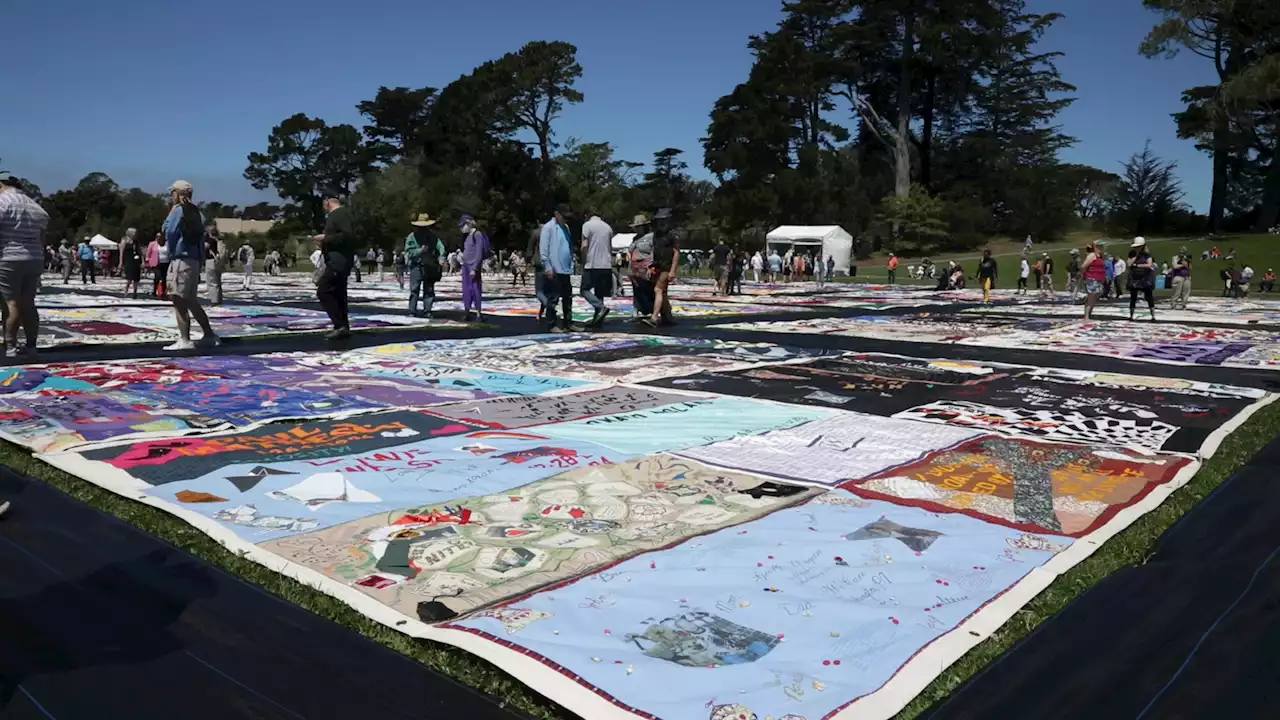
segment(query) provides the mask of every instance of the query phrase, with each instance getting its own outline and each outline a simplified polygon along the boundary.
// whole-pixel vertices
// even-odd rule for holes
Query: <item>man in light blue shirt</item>
[[[547,297],[544,318],[550,332],[568,332],[572,320],[572,304],[573,296],[571,279],[573,271],[573,258],[570,232],[565,220],[570,213],[569,206],[562,204],[557,206],[553,218],[542,227],[539,244],[539,255],[544,274],[544,292]],[[556,306],[558,300],[562,305],[564,320],[557,325]]]

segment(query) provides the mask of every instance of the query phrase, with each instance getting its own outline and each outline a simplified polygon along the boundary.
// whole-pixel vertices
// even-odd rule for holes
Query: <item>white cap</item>
[[[169,188],[169,191],[188,192],[192,192],[193,188],[192,184],[190,182],[183,180],[175,180]]]
[[[1145,246],[1146,242],[1145,237],[1136,237],[1133,242],[1131,247],[1141,247]]]

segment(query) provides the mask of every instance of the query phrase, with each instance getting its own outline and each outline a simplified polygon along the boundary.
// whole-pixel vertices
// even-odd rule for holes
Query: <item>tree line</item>
[[[533,42],[479,66],[443,87],[383,87],[355,106],[366,122],[361,128],[296,113],[273,128],[262,151],[250,153],[244,175],[256,189],[273,189],[283,202],[239,208],[209,201],[207,216],[278,220],[271,241],[313,232],[324,222],[320,195],[329,187],[341,189],[369,246],[391,248],[405,236],[411,215],[430,211],[446,228],[462,214],[475,215],[498,245],[522,247],[556,203],[593,208],[620,228],[635,214],[671,207],[692,246],[710,245],[716,237],[759,245],[768,229],[781,224],[841,224],[858,238],[861,255],[879,248],[918,253],[975,248],[993,237],[1053,239],[1080,228],[1105,233],[1181,234],[1265,230],[1280,221],[1280,164],[1276,159],[1280,94],[1280,5],[1274,0],[1142,0],[1155,15],[1152,30],[1136,51],[1152,59],[1189,51],[1213,63],[1219,83],[1185,90],[1186,109],[1172,117],[1180,137],[1191,139],[1213,159],[1213,184],[1209,215],[1203,218],[1189,210],[1176,165],[1145,147],[1111,170],[1065,163],[1060,155],[1076,143],[1057,122],[1076,90],[1057,70],[1061,53],[1045,45],[1044,36],[1062,15],[1028,11],[1025,0],[784,0],[778,26],[746,41],[755,59],[744,81],[714,103],[700,151],[714,182],[691,179],[684,148],[661,148],[645,163],[619,157],[612,143],[557,138],[556,126],[566,107],[583,102],[576,48],[567,42]],[[73,188],[42,198],[54,221],[50,237],[100,231],[111,236],[132,225],[147,233],[163,219],[163,199],[134,188],[122,191],[106,175],[94,172]]]

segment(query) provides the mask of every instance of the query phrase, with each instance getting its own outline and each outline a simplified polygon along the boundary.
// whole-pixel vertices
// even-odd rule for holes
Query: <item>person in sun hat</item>
[[[464,235],[462,255],[460,264],[464,320],[469,320],[473,304],[475,309],[475,318],[478,323],[482,320],[483,285],[482,280],[482,269],[484,262],[494,255],[488,236],[478,227],[475,219],[470,215],[463,215],[459,222],[459,228]]]
[[[1156,270],[1154,262],[1151,256],[1147,251],[1145,237],[1136,237],[1131,246],[1130,259],[1128,266],[1128,288],[1130,292],[1130,321],[1134,319],[1138,294],[1142,293],[1149,309],[1151,322],[1155,322],[1153,290],[1155,285]]]
[[[422,315],[430,318],[436,296],[435,286],[442,276],[441,260],[445,255],[445,248],[443,242],[432,228],[437,223],[428,213],[421,213],[410,223],[414,229],[406,238],[404,244],[404,255],[409,268],[409,311],[411,315],[418,316],[418,300],[420,292],[424,301]]]
[[[3,298],[5,351],[6,356],[18,355],[17,338],[19,326],[24,330],[26,344],[20,352],[25,356],[33,356],[36,351],[39,322],[35,299],[43,269],[43,237],[50,218],[43,208],[24,193],[21,180],[6,172],[0,171],[0,294]]]
[[[165,284],[168,295],[174,306],[179,335],[179,340],[163,349],[170,351],[190,350],[196,347],[190,337],[191,319],[195,319],[203,332],[203,342],[216,347],[220,342],[199,302],[198,289],[205,249],[204,239],[205,227],[204,217],[193,201],[193,186],[185,180],[177,180],[169,188],[172,208],[162,227],[169,259]]]
[[[654,290],[652,274],[653,248],[653,237],[648,216],[641,213],[635,217],[630,226],[635,235],[628,251],[628,266],[632,289],[633,320],[638,320],[650,316],[653,310]]]
[[[1081,264],[1080,251],[1076,248],[1072,248],[1069,252],[1069,259],[1066,270],[1067,276],[1067,285],[1066,290],[1069,295],[1069,302],[1074,303],[1079,293],[1081,286]]]

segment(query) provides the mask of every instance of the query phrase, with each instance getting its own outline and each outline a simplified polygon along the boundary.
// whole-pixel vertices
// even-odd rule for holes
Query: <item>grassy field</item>
[[[1196,294],[1221,294],[1221,286],[1218,273],[1229,264],[1226,260],[1198,260],[1202,251],[1218,247],[1224,256],[1233,248],[1236,252],[1236,264],[1247,263],[1255,270],[1255,285],[1267,268],[1280,268],[1280,236],[1254,235],[1207,240],[1183,238],[1147,238],[1149,251],[1158,264],[1169,262],[1174,254],[1184,247],[1193,254],[1193,287]],[[1065,271],[1071,249],[1082,249],[1086,243],[1098,239],[1096,235],[1076,235],[1065,241],[1048,245],[1033,245],[1031,262],[1047,251],[1055,263],[1055,286],[1061,290],[1065,285]],[[997,286],[1006,288],[1015,286],[1022,249],[1021,244],[997,243],[990,246],[999,266],[1000,278]],[[839,279],[857,282],[883,283],[887,280],[886,255],[881,254],[860,262],[857,277]],[[945,266],[950,259],[960,263],[969,275],[973,274],[981,255],[979,251],[941,255],[930,258],[936,263]],[[1131,239],[1103,239],[1107,252],[1122,257],[1127,257]],[[897,283],[932,285],[937,281],[912,281],[907,275],[906,266],[918,264],[919,258],[902,259],[897,274]]]
[[[341,624],[415,660],[453,677],[537,718],[572,718],[569,714],[484,661],[449,647],[413,639],[366,619],[338,601],[232,553],[213,540],[170,515],[106,491],[35,460],[23,450],[6,443],[0,446],[0,461],[19,472],[28,474],[267,590],[288,601]],[[1270,405],[1224,441],[1214,458],[1206,462],[1189,484],[1160,506],[1101,547],[1094,555],[1064,575],[994,634],[946,671],[898,716],[902,720],[913,718],[937,699],[941,699],[1106,575],[1145,561],[1162,533],[1280,433],[1280,405]]]

